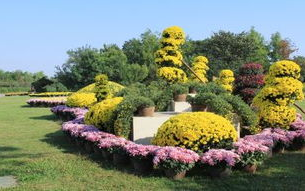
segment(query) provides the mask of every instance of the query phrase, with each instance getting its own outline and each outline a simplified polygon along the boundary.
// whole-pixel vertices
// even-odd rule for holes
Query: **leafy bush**
[[[164,123],[162,125],[159,129],[155,137],[153,138],[152,143],[161,146],[176,146],[193,150],[197,152],[203,152],[208,150],[212,148],[230,148],[232,144],[237,138],[237,133],[235,129],[231,123],[226,119],[218,115],[208,112],[193,112],[191,113],[183,113],[172,117]]]
[[[184,84],[173,84],[172,86],[171,84],[171,89],[174,95],[187,94],[188,92],[188,87]]]
[[[113,121],[115,116],[114,111],[115,111],[117,106],[123,101],[123,97],[116,97],[114,98],[106,99],[96,104],[89,109],[85,116],[85,123],[88,124],[93,125],[103,130],[108,132],[113,133]]]
[[[255,63],[249,63],[241,66],[239,70],[239,74],[236,78],[235,83],[235,88],[234,92],[242,97],[242,98],[246,103],[251,104],[253,99],[257,93],[260,88],[264,85],[264,80],[263,69],[262,65]]]
[[[130,95],[123,98],[125,99],[119,104],[118,105],[114,113],[116,119],[115,120],[113,125],[114,127],[114,134],[120,136],[127,138],[131,137],[130,136],[132,125],[132,120],[134,115],[138,110],[139,108],[143,107],[147,107],[154,106],[154,104],[152,100],[146,97],[134,95]]]
[[[223,87],[218,84],[214,82],[210,82],[204,85],[200,85],[196,86],[198,87],[198,93],[213,93],[217,95],[225,93],[227,93],[227,92]]]
[[[111,97],[115,95],[115,94],[125,88],[121,85],[115,82],[110,81],[109,80],[107,85],[109,89],[109,97]],[[77,91],[79,93],[95,93],[95,83],[91,84]]]
[[[53,84],[45,86],[45,90],[48,92],[67,92],[68,90],[62,83],[58,82],[54,82]]]
[[[97,100],[95,96],[95,93],[75,93],[73,94],[67,98],[67,100],[66,105],[72,107],[89,107],[95,103],[96,103]]]

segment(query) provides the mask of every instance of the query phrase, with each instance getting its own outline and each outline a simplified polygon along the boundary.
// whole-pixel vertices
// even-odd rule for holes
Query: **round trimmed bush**
[[[73,94],[67,98],[66,106],[67,105],[71,107],[88,107],[94,104],[97,100],[95,96],[95,93],[75,93]]]
[[[114,120],[114,112],[118,104],[122,102],[123,98],[121,97],[114,97],[116,98],[112,98],[104,100],[98,103],[91,107],[89,111],[86,113],[85,118],[85,123],[88,124],[93,125],[109,132],[109,131],[112,132],[112,125],[110,125],[112,120]]]
[[[195,112],[191,113],[183,113],[172,117],[164,123],[162,125],[159,129],[155,137],[153,138],[152,143],[156,145],[163,146],[176,146],[193,150],[197,152],[203,152],[209,149],[214,148],[231,148],[233,143],[237,138],[237,132],[234,127],[230,122],[230,121],[221,116],[208,112]]]

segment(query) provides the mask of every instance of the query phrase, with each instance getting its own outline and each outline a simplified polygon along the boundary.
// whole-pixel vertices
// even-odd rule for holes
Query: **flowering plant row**
[[[178,147],[146,145],[137,144],[124,138],[116,136],[112,134],[103,132],[91,125],[84,124],[84,115],[87,111],[86,109],[76,108],[71,108],[64,106],[58,106],[51,109],[55,114],[68,112],[73,113],[76,119],[63,123],[62,130],[71,137],[76,139],[80,139],[93,145],[102,151],[105,151],[111,154],[119,154],[128,156],[132,160],[147,161],[152,165],[163,170],[171,170],[177,173],[190,170],[192,168],[197,164],[204,166],[219,167],[230,168],[237,165],[245,166],[250,165],[257,165],[262,163],[267,156],[268,153],[277,146],[282,146],[286,147],[290,146],[296,141],[305,143],[305,135],[304,120],[301,124],[302,118],[298,115],[298,120],[291,126],[296,130],[292,131],[289,131],[281,129],[264,129],[261,133],[254,135],[248,135],[234,143],[232,150],[216,149],[211,149],[200,155],[194,151]]]
[[[66,103],[66,99],[68,98],[64,97],[58,97],[54,98],[47,97],[45,98],[39,98],[31,99],[27,100],[27,104],[28,104],[33,107],[53,107],[59,105],[64,105]]]
[[[64,96],[68,96],[72,94],[74,92],[45,92],[41,93],[35,93],[29,94],[29,96],[34,97],[53,97]]]

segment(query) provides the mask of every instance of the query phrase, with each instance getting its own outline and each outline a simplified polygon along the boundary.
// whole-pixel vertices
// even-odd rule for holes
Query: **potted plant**
[[[168,178],[170,178],[175,179],[175,180],[184,178],[187,171],[194,167],[199,158],[199,155],[193,151],[177,147],[165,146],[167,147],[162,147],[156,150],[154,154],[153,162],[156,167],[163,170]]]
[[[192,94],[196,94],[197,92],[198,86],[199,88],[201,84],[199,82],[193,81],[189,81],[191,82],[187,82],[187,85],[189,89],[189,93]]]
[[[221,149],[211,149],[203,154],[200,158],[200,161],[203,165],[205,169],[208,169],[208,174],[213,177],[226,177],[230,175],[232,171],[231,170],[232,167],[240,160],[240,156],[232,151]]]
[[[305,151],[305,129],[300,129],[302,130],[298,130],[294,132],[294,138],[293,142],[292,146],[293,144],[293,149],[296,150]]]
[[[141,96],[140,96],[136,99],[137,101],[137,103],[135,103],[137,106],[137,115],[140,116],[149,117],[147,116],[152,116],[154,115],[155,105],[153,101],[149,98]]]
[[[128,154],[130,158],[134,169],[137,174],[143,174],[151,172],[153,168],[153,155],[154,151],[161,147],[158,146],[150,145],[132,144],[128,144],[130,145],[125,146],[126,153]]]
[[[268,147],[263,145],[258,142],[252,142],[244,139],[240,139],[238,142],[234,143],[235,151],[239,156],[240,154],[240,159],[239,166],[243,168],[243,170],[249,173],[255,173],[257,169],[257,166],[263,163],[263,161],[267,158],[267,154],[269,150],[269,148]]]
[[[185,102],[186,100],[187,95],[188,91],[188,87],[186,85],[180,84],[173,84],[171,87],[171,89],[173,93],[174,101],[181,102]]]
[[[272,132],[271,134],[273,138],[274,144],[274,148],[273,146],[272,152],[276,154],[279,153],[284,153],[286,148],[290,147],[292,145],[294,137],[289,135],[289,131],[277,128],[275,128],[271,130]]]

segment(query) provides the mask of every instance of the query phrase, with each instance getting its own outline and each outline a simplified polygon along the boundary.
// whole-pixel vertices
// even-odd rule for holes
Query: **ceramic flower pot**
[[[246,172],[253,174],[255,173],[257,169],[257,165],[251,164],[244,166],[243,170]]]
[[[208,111],[208,107],[205,105],[191,105],[192,110],[193,112],[200,111]]]
[[[92,142],[88,141],[86,141],[84,145],[86,152],[90,154],[94,152],[93,146],[94,146]]]
[[[138,111],[138,116],[150,117],[154,115],[155,107],[146,107],[144,108],[140,108]]]
[[[108,161],[112,161],[113,159],[113,154],[104,149],[102,149],[101,152],[102,155],[104,160]]]
[[[125,165],[129,163],[129,159],[128,155],[124,154],[114,153],[113,156],[113,164],[116,165]]]
[[[209,175],[213,178],[222,178],[227,177],[231,175],[232,171],[230,168],[226,168],[214,167],[215,168],[210,168],[208,172]]]
[[[164,169],[165,175],[169,178],[176,180],[179,180],[185,177],[186,173],[186,171],[178,172],[176,172],[172,169]]]
[[[139,159],[131,158],[132,165],[134,169],[137,174],[145,174],[151,172],[153,168],[153,164],[152,160],[146,159]]]
[[[176,94],[178,95],[174,95],[174,101],[179,102],[185,102],[187,97],[187,94]]]

